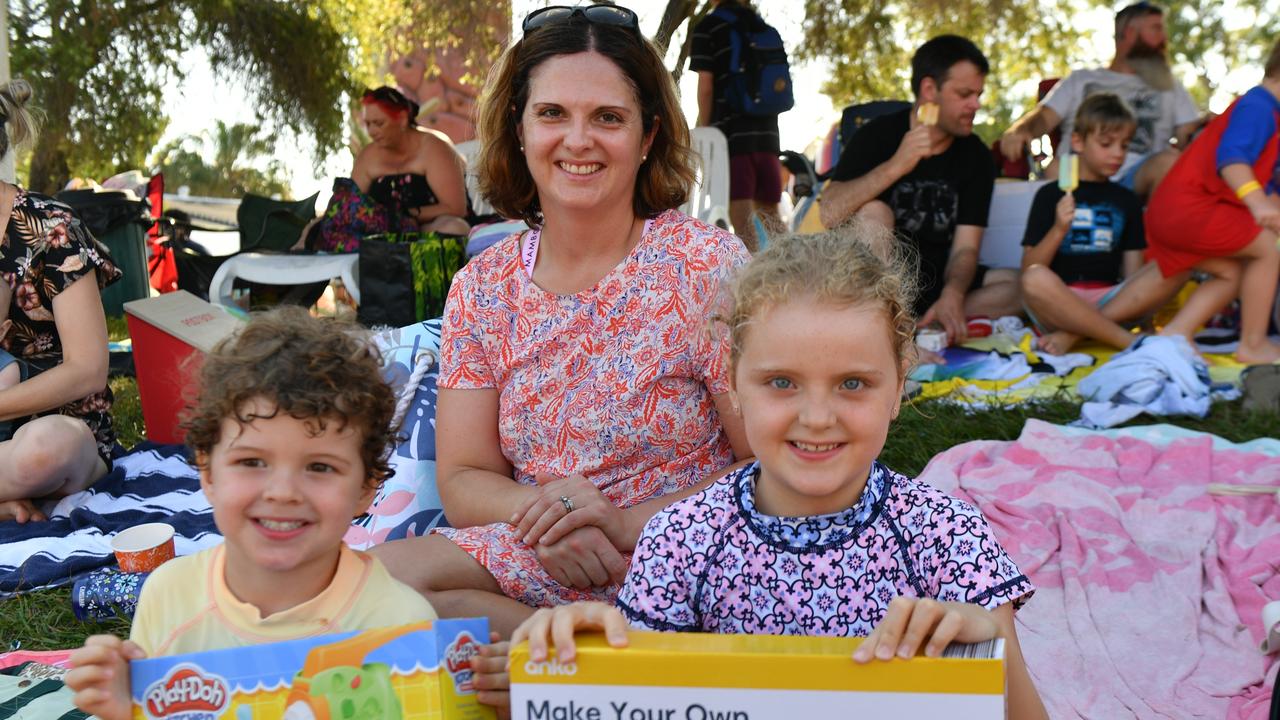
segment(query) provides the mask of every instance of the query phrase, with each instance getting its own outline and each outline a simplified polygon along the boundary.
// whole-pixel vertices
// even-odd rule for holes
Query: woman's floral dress
[[[732,462],[732,452],[711,398],[727,391],[727,336],[712,325],[724,282],[749,256],[737,237],[675,211],[667,211],[650,220],[632,253],[592,288],[572,295],[556,295],[534,285],[521,260],[521,235],[513,235],[476,257],[456,275],[445,310],[439,386],[458,389],[498,388],[500,444],[518,482],[533,485],[536,472],[562,477],[582,473],[619,507],[627,507],[691,486]],[[559,585],[507,523],[440,531],[488,568],[506,595],[534,607],[585,599],[613,599],[617,587],[581,591]]]
[[[45,196],[19,188],[0,252],[0,277],[12,290],[9,316],[12,326],[0,345],[24,363],[26,374],[36,374],[62,363],[62,344],[54,321],[53,300],[58,294],[84,275],[95,271],[99,290],[123,276],[103,244],[94,238],[69,206]],[[110,414],[113,401],[112,391],[108,388],[39,415],[58,413],[82,419],[94,433],[99,453],[109,464],[117,445]],[[14,419],[14,430],[32,417]]]

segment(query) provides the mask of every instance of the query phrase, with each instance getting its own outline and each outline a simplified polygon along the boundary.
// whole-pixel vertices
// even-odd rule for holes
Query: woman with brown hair
[[[475,258],[455,277],[445,312],[437,422],[437,482],[451,528],[375,548],[395,576],[425,592],[442,614],[485,614],[504,636],[536,607],[584,599],[613,599],[642,526],[665,504],[694,492],[709,476],[750,453],[729,399],[725,363],[726,339],[709,331],[722,281],[749,257],[738,238],[673,210],[686,199],[694,177],[688,130],[662,57],[640,32],[635,14],[625,7],[546,7],[525,17],[522,37],[497,62],[481,100],[479,171],[483,193],[501,214],[524,218],[533,229],[502,241]]]

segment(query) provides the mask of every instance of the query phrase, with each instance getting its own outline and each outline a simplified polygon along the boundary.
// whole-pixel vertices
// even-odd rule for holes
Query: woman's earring
[[[520,145],[519,147],[519,151],[522,153],[526,152],[525,151],[525,149],[523,145]]]

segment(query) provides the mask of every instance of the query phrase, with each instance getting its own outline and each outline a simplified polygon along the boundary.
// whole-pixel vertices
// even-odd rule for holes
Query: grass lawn
[[[958,444],[979,439],[1011,440],[1017,438],[1025,421],[1031,417],[1061,424],[1078,418],[1078,404],[1063,400],[972,414],[959,408],[933,402],[904,408],[890,433],[882,458],[887,465],[909,475],[918,474],[935,454]],[[127,636],[129,623],[120,620],[98,625],[82,623],[71,614],[68,589],[55,589],[20,596],[0,603],[0,653],[16,642],[26,649],[52,649],[79,646],[87,635],[106,632]],[[1207,419],[1171,418],[1162,421],[1213,434],[1237,442],[1280,435],[1280,415],[1243,412],[1239,402],[1215,404]],[[145,437],[135,381],[120,377],[111,383],[116,396],[114,414],[121,443],[128,447]],[[128,336],[122,318],[109,319],[112,340]],[[1133,424],[1149,424],[1158,421],[1142,417]]]

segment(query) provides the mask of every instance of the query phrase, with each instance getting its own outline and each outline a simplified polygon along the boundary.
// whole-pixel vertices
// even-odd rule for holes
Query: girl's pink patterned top
[[[515,480],[533,485],[536,472],[562,477],[581,472],[622,508],[687,487],[731,462],[732,452],[713,405],[712,395],[727,392],[727,338],[712,323],[724,281],[750,257],[739,240],[728,233],[671,209],[654,218],[629,256],[590,289],[571,295],[556,295],[536,286],[521,265],[519,235],[509,237],[472,260],[454,278],[445,312],[439,386],[454,389],[498,388],[501,451],[515,469]]]
[[[754,463],[724,477],[696,495],[677,501],[655,515],[644,529],[617,601],[634,628],[667,631],[852,637],[865,637],[882,620],[893,597],[902,596],[975,604],[990,610],[1009,602],[1019,608],[1035,592],[1032,584],[1003,550],[980,511],[923,482],[902,476],[875,462],[860,500],[852,507],[833,515],[777,518],[760,513],[753,502],[760,467]]]

